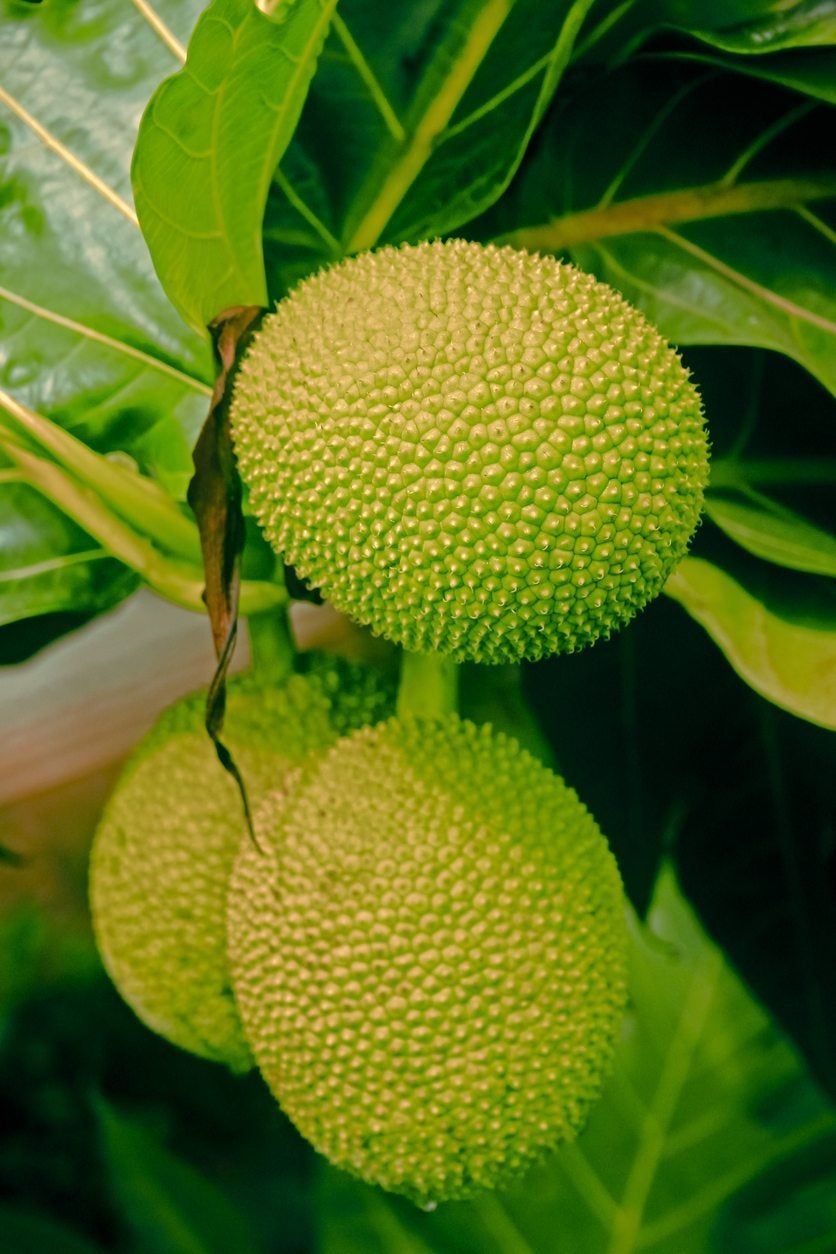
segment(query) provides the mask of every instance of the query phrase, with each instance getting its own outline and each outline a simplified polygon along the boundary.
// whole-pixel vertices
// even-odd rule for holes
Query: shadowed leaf
[[[121,1209],[144,1254],[232,1254],[258,1254],[246,1216],[237,1210],[219,1187],[199,1174],[197,1170],[163,1146],[138,1123],[118,1112],[100,1097],[95,1104],[100,1130],[103,1156]]]
[[[828,108],[762,84],[704,67],[635,62],[596,80],[550,116],[534,161],[492,219],[478,229],[526,248],[568,254],[579,265],[616,287],[676,344],[737,344],[771,348],[790,356],[827,385],[836,389],[836,237],[830,223],[836,180],[828,155],[831,120]],[[686,135],[703,136],[699,144],[683,143]]]

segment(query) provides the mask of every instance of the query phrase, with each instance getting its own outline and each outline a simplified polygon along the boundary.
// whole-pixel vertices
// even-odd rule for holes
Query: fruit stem
[[[284,606],[251,616],[247,620],[252,669],[261,677],[278,683],[287,678],[295,669],[296,649],[289,618],[289,604]]]
[[[404,651],[402,655],[401,672],[397,704],[398,713],[432,717],[456,712],[458,704],[458,664],[437,654],[418,654]]]

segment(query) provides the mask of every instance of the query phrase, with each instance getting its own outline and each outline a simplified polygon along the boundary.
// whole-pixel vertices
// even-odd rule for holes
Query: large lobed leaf
[[[836,537],[777,504],[772,498],[748,490],[738,495],[710,494],[706,503],[706,513],[731,539],[755,556],[783,567],[808,573],[836,577]]]
[[[128,167],[139,111],[156,81],[173,63],[173,54],[135,7],[115,0],[94,0],[82,7],[65,0],[39,7],[3,0],[0,15],[0,132],[2,139],[0,226],[0,382],[18,399],[59,422],[100,451],[124,450],[182,499],[189,476],[191,445],[205,407],[211,366],[208,345],[183,327],[155,279],[130,199]],[[174,3],[175,15],[188,7]]]
[[[662,855],[672,848],[688,897],[743,976],[792,1037],[832,1096],[836,1096],[836,1021],[828,1008],[836,1003],[836,935],[832,926],[832,817],[836,807],[836,779],[832,770],[833,733],[775,708],[744,685],[705,632],[669,598],[660,598],[626,631],[591,650],[527,667],[526,692],[563,774],[594,813],[614,851],[632,903],[645,912]]]
[[[726,25],[707,31],[699,28],[698,22],[688,23],[691,32],[714,46],[731,52],[760,55],[790,48],[836,45],[836,12],[829,0],[793,0],[789,3],[777,3],[771,1],[758,5],[751,17],[731,21]]]
[[[1,381],[16,399],[65,426],[100,452],[124,451],[182,500],[191,469],[189,454],[204,411],[210,367],[207,345],[178,324],[151,271],[130,197],[128,162],[139,113],[156,81],[185,60],[185,39],[198,7],[190,0],[166,0],[157,7],[96,0],[82,9],[68,0],[35,9],[19,0],[3,0],[0,114],[10,133],[3,170],[5,226],[0,314],[4,356]],[[590,0],[545,9],[531,0],[464,0],[451,12],[433,3],[407,16],[356,0],[337,23],[322,70],[318,101],[288,163],[297,167],[311,144],[340,221],[341,242],[328,255],[373,242],[397,211],[419,216],[428,231],[452,225],[491,202],[509,180],[555,87]],[[226,302],[264,299],[259,228],[272,168],[290,138],[334,3],[255,7],[246,0],[216,0],[197,27],[188,65],[159,90],[147,114],[134,165],[142,218],[171,297],[200,328]],[[322,232],[315,214],[280,172],[268,215],[267,239],[288,239],[274,207],[281,202],[314,236],[321,251],[305,249],[304,274],[321,261]],[[94,570],[77,559],[68,547],[80,599],[111,563]],[[281,292],[293,265],[283,250],[281,278],[272,269],[270,287]],[[462,188],[461,204],[448,208],[451,170]],[[39,612],[39,603],[17,596],[14,614]],[[15,574],[14,544],[7,538],[4,563],[10,579]],[[339,205],[338,184],[345,177],[351,194]],[[345,142],[334,150],[335,118]]]
[[[100,452],[124,451],[176,497],[183,499],[191,470],[190,449],[205,411],[211,365],[208,345],[183,327],[157,283],[130,201],[130,151],[142,107],[155,84],[173,65],[199,6],[197,0],[164,0],[165,23],[152,9],[115,0],[53,0],[42,6],[1,0],[0,19],[0,385],[20,401],[56,421]],[[121,563],[107,559],[101,547],[10,474],[0,473],[0,618],[6,621],[69,607],[85,613],[109,608],[136,584]]]
[[[6,1248],[14,1254],[40,1254],[47,1249],[53,1254],[100,1254],[100,1249],[64,1225],[56,1223],[33,1211],[16,1207],[0,1202],[0,1230],[3,1234]]]
[[[784,1254],[827,1250],[836,1220],[836,1202],[830,1185],[836,1160],[836,1118],[807,1076],[798,1058],[698,926],[668,870],[660,879],[646,929],[634,933],[631,1007],[611,1080],[581,1136],[507,1195],[443,1206],[428,1216],[328,1171],[323,1182],[323,1254],[428,1254],[632,1254],[641,1249],[657,1254]]]
[[[696,52],[669,54],[668,59],[675,59],[724,68],[777,84],[831,104],[836,104],[836,48],[776,53],[764,58],[750,57],[744,60],[719,53]]]
[[[53,614],[62,611],[81,614],[94,614],[110,608],[135,588],[138,580],[131,572],[31,487],[19,481],[15,471],[0,469],[0,499],[5,516],[0,547],[0,625],[35,615]]]
[[[335,20],[296,135],[276,177],[264,224],[270,293],[281,296],[294,281],[324,262],[385,242],[412,240],[452,232],[499,197],[518,167],[535,128],[556,89],[593,2],[561,0],[547,6],[536,0],[459,0],[451,6],[431,0],[416,7],[386,6],[366,0],[343,0]]]
[[[758,344],[784,353],[836,390],[836,251],[827,200],[836,198],[836,177],[828,160],[828,111],[769,87],[701,66],[649,62],[631,64],[594,82],[549,118],[538,155],[503,211],[518,224],[506,237],[523,247],[564,253],[618,288],[677,344]],[[700,135],[700,143],[687,143],[688,135]]]
[[[128,1227],[135,1235],[138,1248],[146,1254],[228,1254],[233,1250],[238,1254],[259,1254],[246,1215],[228,1199],[223,1190],[208,1180],[183,1159],[161,1145],[157,1139],[136,1120],[118,1112],[100,1097],[96,1102],[104,1162],[112,1182],[113,1192]]]
[[[476,224],[477,234],[502,234],[503,221],[531,222],[505,234],[515,244],[565,253],[624,292],[676,343],[759,344],[781,351],[831,386],[836,385],[836,253],[826,197],[836,192],[825,139],[830,116],[828,109],[711,68],[656,62],[634,63],[597,79],[548,119],[533,161],[495,212]],[[683,564],[667,588],[709,632],[741,676],[758,692],[800,716],[832,728],[836,722],[836,619],[825,601],[805,620],[787,610],[787,598],[809,592],[774,570],[753,588],[741,586],[733,573],[702,560]],[[725,462],[725,491],[719,475],[707,500],[707,515],[738,544],[773,566],[832,576],[834,538],[762,492],[755,498],[734,457]],[[743,442],[769,400],[747,379],[733,418]],[[718,420],[717,397],[707,411],[712,433]],[[702,136],[700,144],[682,142],[690,133]],[[792,458],[786,458],[787,475],[794,477]]]
[[[275,9],[276,23],[243,0],[216,0],[198,26],[188,66],[161,88],[148,112],[134,170],[139,183],[147,161],[156,196],[168,197],[188,236],[209,204],[218,215],[218,237],[171,248],[172,233],[160,228],[159,262],[176,300],[205,302],[191,311],[198,325],[227,281],[231,249],[244,294],[264,283],[258,229],[270,167],[286,145],[330,16],[332,26],[298,129],[272,185],[265,226],[269,287],[277,294],[315,266],[365,244],[451,230],[496,199],[508,182],[575,46],[593,37],[606,9],[581,3],[545,6],[526,0],[462,0],[452,11],[430,1],[408,20],[395,5],[384,14],[374,0],[345,0],[337,14],[317,4]],[[749,132],[751,90],[741,80],[691,65],[632,65],[597,81],[552,116],[535,160],[495,217],[514,224],[517,241],[562,246],[627,292],[677,341],[761,343],[781,349],[828,379],[832,376],[832,297],[825,280],[833,261],[823,197],[834,178],[815,158],[817,111],[764,86],[756,128]],[[104,157],[119,146],[106,122],[89,121],[93,46],[125,19],[105,0],[86,24],[61,0],[42,23],[20,4],[10,7],[18,46],[61,78],[64,98],[83,102],[86,163],[17,101],[10,111],[67,179],[134,240],[123,164],[111,172]],[[182,495],[189,442],[166,387],[189,386],[184,367],[166,362],[136,409],[128,386],[92,406],[73,373],[38,371],[36,391],[29,392],[22,361],[13,356],[6,381],[71,427],[74,408],[84,415],[79,434],[102,449],[125,445],[140,464]],[[715,496],[708,504],[717,523],[763,558],[822,571],[816,536],[805,531],[804,552],[786,540],[787,520],[761,514],[741,525],[740,504]],[[175,66],[186,50],[159,15],[144,4],[131,13],[129,48]],[[47,328],[70,338],[76,363],[93,347],[97,363],[116,355],[155,369],[153,354],[93,328],[78,346],[79,326],[58,313]],[[103,573],[116,576],[115,564],[84,560],[68,547],[73,591],[95,606]],[[725,17],[709,4],[691,17],[711,33],[764,19],[764,6],[744,5]],[[775,691],[751,653],[752,633],[730,651],[731,662],[763,692]],[[125,75],[114,116],[138,110],[140,75]],[[189,156],[191,131],[215,120],[204,156]],[[804,643],[786,622],[772,643],[786,653]],[[12,539],[5,546],[6,592],[16,575]],[[681,135],[697,130],[712,137],[707,145],[683,145]],[[729,611],[715,579],[714,624]],[[56,392],[73,384],[73,406],[54,406]],[[803,714],[808,696],[798,689],[785,704]],[[18,589],[6,615],[24,612],[27,602]],[[165,306],[142,257],[155,306]],[[112,273],[106,287],[119,294],[125,276]],[[185,24],[188,6],[171,4],[171,13]],[[201,395],[187,398],[190,415],[205,403]],[[664,20],[675,26],[682,18],[671,5]],[[187,350],[202,343],[177,330]],[[282,74],[269,76],[281,50]],[[66,45],[70,54],[56,65],[56,51]]]
[[[833,928],[832,848],[829,835],[836,803],[836,781],[832,772],[833,734],[782,712],[748,691],[710,662],[701,670],[701,678],[713,687],[714,720],[702,704],[681,751],[694,763],[687,786],[678,791],[676,860],[684,891],[727,956],[803,1051],[815,1076],[836,1097],[836,1021],[830,1010],[836,1002],[836,935]]]

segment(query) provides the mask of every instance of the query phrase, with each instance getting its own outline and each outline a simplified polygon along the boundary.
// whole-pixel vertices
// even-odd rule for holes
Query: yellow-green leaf
[[[739,545],[756,556],[789,569],[829,576],[836,576],[836,538],[783,507],[773,506],[766,497],[755,500],[722,496],[712,493],[706,498],[705,511],[714,523]]]
[[[836,729],[836,604],[832,620],[808,621],[792,618],[760,601],[727,573],[702,558],[686,557],[668,581],[665,591],[696,619],[723,651],[732,666],[753,689],[778,706],[823,727]]]
[[[184,68],[162,84],[151,99],[140,126],[131,174],[137,213],[158,274],[171,301],[191,325],[202,330],[217,315],[236,305],[267,304],[261,231],[265,205],[274,170],[293,134],[337,0],[284,0],[267,15],[250,0],[214,0],[194,28]]]

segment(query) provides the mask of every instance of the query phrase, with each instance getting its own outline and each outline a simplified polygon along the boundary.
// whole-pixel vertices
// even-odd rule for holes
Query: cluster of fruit
[[[168,712],[134,755],[103,817],[92,855],[91,890],[95,927],[104,962],[121,992],[149,1026],[185,1048],[243,1070],[255,1064],[298,1129],[334,1163],[424,1205],[498,1186],[580,1128],[611,1058],[626,998],[626,930],[620,878],[605,838],[573,791],[511,738],[442,709],[416,712],[371,669],[310,658],[305,670],[272,687],[256,676],[232,684],[225,735],[255,803],[252,835],[244,824],[234,787],[201,730],[202,700],[193,697]],[[411,651],[493,663],[574,650],[618,629],[660,589],[696,527],[707,473],[707,440],[698,397],[677,357],[640,314],[595,279],[548,259],[458,241],[382,250],[343,263],[303,283],[265,322],[239,372],[233,408],[233,437],[252,506],[273,546],[342,611]]]

